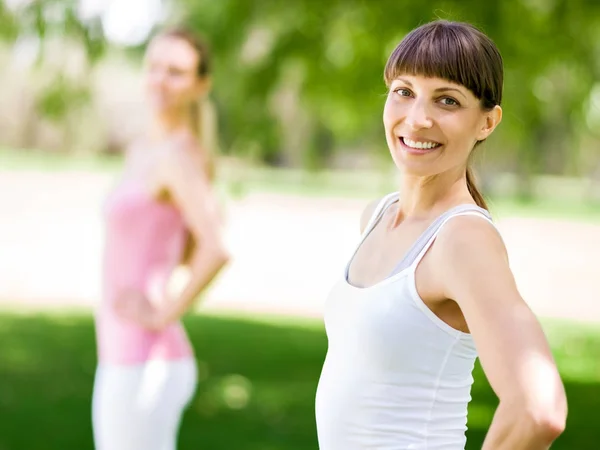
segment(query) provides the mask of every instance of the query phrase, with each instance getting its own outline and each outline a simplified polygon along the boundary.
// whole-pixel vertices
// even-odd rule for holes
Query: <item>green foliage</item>
[[[31,0],[22,4],[13,11],[9,11],[4,2],[0,0],[0,31],[10,30],[6,38],[13,39],[18,36],[36,36],[43,42],[46,38],[58,36],[74,38],[83,44],[89,59],[95,61],[102,57],[106,46],[99,17],[82,22],[77,14],[79,1],[75,0]]]
[[[185,322],[196,351],[200,378],[195,398],[183,419],[179,448],[241,449],[248,450],[302,450],[317,448],[314,408],[315,392],[327,345],[321,322],[247,319],[211,316],[190,316]],[[93,323],[89,315],[19,315],[4,312],[0,317],[0,377],[3,387],[0,405],[0,449],[92,449],[91,403],[96,357]],[[600,388],[600,335],[596,327],[583,327],[579,324],[549,323],[546,327],[558,365],[566,386],[569,403],[569,415],[566,432],[552,448],[558,450],[591,450],[597,448],[598,436],[594,420]],[[469,412],[467,449],[480,449],[498,400],[486,380],[481,367],[477,364]]]
[[[582,156],[577,143],[585,133],[591,134],[586,122],[591,93],[600,78],[600,2],[559,0],[510,0],[499,2],[484,2],[477,0],[433,0],[425,2],[348,0],[283,2],[272,0],[170,0],[173,13],[170,23],[184,23],[207,37],[215,55],[214,96],[219,109],[223,146],[226,152],[253,157],[274,164],[301,162],[307,167],[318,168],[326,165],[336,151],[343,148],[385,153],[381,114],[386,92],[382,77],[383,67],[390,52],[408,31],[419,25],[436,18],[471,22],[491,36],[502,52],[505,64],[504,121],[490,141],[488,158],[501,167],[520,171],[525,179],[533,173],[580,173]],[[15,17],[0,5],[0,29],[7,35],[33,33],[43,38],[53,34],[63,34],[75,37],[84,43],[90,62],[101,58],[106,46],[98,17],[82,23],[77,17],[74,0],[36,0],[29,2]],[[306,131],[300,157],[286,158],[286,130],[294,127],[301,120]],[[142,49],[140,45],[134,54],[139,57]]]
[[[8,10],[4,2],[0,3],[0,29],[6,30],[6,34],[0,34],[5,39],[15,40],[19,37],[37,38],[40,43],[35,69],[42,73],[43,77],[50,78],[45,84],[45,88],[35,94],[34,102],[36,111],[40,116],[64,127],[70,135],[70,125],[66,124],[68,116],[92,101],[88,77],[81,80],[70,79],[62,70],[62,66],[48,71],[44,45],[49,39],[56,38],[62,39],[64,45],[74,41],[83,47],[88,64],[92,65],[103,56],[106,46],[98,18],[82,22],[77,14],[78,0],[33,0],[22,4],[12,11]],[[65,142],[66,147],[71,143]]]
[[[18,34],[18,21],[14,16],[8,9],[4,2],[0,0],[0,40],[13,41],[15,40]]]
[[[574,129],[584,118],[583,106],[598,76],[600,4],[592,2],[546,1],[512,1],[502,2],[458,1],[400,2],[393,0],[370,2],[359,0],[320,2],[310,0],[291,2],[229,0],[223,2],[178,0],[186,22],[211,38],[217,59],[216,90],[229,123],[227,139],[263,142],[263,128],[255,125],[279,120],[268,105],[274,88],[289,78],[288,68],[292,66],[299,81],[298,103],[311,119],[315,132],[329,131],[335,148],[370,141],[380,148],[385,147],[381,131],[381,113],[385,92],[382,77],[383,66],[391,50],[409,30],[432,19],[439,18],[472,22],[493,38],[504,55],[506,70],[504,131],[495,142],[505,156],[523,164],[526,172],[560,171],[567,163],[560,159],[577,158],[577,150],[570,145]],[[261,30],[265,49],[260,58],[247,63],[244,54],[255,30]],[[552,152],[558,153],[559,162],[553,164]],[[315,164],[315,154],[303,160]],[[307,144],[307,152],[314,150]]]
[[[90,93],[86,86],[77,86],[60,74],[50,83],[48,88],[42,91],[36,102],[36,110],[44,117],[53,121],[58,122],[64,120],[71,110],[76,109],[89,103],[90,99]]]

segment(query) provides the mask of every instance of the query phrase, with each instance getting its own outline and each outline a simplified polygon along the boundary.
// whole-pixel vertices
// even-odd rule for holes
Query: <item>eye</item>
[[[459,106],[459,103],[454,99],[450,97],[445,97],[441,99],[442,103],[446,106]]]
[[[408,97],[412,95],[411,91],[405,88],[398,88],[394,90],[395,93],[403,97]]]
[[[182,77],[186,75],[186,71],[181,69],[181,68],[171,66],[171,67],[168,68],[168,72],[169,76],[174,77]]]

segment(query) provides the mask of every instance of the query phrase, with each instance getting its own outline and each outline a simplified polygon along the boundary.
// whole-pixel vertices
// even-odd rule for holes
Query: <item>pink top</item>
[[[96,317],[96,324],[99,360],[104,363],[133,364],[152,359],[178,359],[193,355],[192,347],[181,323],[177,322],[160,332],[150,331],[116,316],[113,307],[115,298],[124,290],[138,290],[148,295],[151,288],[165,293],[166,283],[172,271],[180,261],[185,244],[187,235],[185,223],[179,211],[170,204],[160,202],[152,197],[141,183],[127,182],[118,186],[108,198],[105,208],[106,233],[103,266],[103,298]]]

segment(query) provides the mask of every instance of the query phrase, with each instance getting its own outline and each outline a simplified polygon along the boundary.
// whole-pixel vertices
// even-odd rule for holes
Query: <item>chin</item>
[[[435,171],[430,168],[418,167],[420,168],[401,166],[399,170],[403,176],[408,176],[425,178],[426,177],[431,177],[439,174],[439,172]]]
[[[436,169],[436,165],[429,161],[418,160],[414,160],[410,158],[404,158],[400,155],[393,155],[393,160],[398,170],[404,175],[423,177],[426,177],[435,175],[440,172]]]
[[[169,109],[171,106],[172,101],[170,101],[168,97],[161,95],[153,95],[151,94],[147,96],[147,103],[154,109],[158,110]]]
[[[154,102],[150,102],[149,106],[152,113],[156,115],[161,116],[169,115],[176,109],[173,106],[167,103],[161,102],[160,103]]]

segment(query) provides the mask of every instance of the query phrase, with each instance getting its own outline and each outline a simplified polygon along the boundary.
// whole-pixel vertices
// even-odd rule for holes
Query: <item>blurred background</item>
[[[182,424],[180,448],[267,450],[317,449],[313,397],[327,345],[320,314],[328,290],[342,269],[358,238],[360,213],[368,201],[397,189],[397,177],[386,146],[381,117],[386,91],[382,75],[387,56],[410,29],[435,18],[473,22],[494,39],[505,60],[504,120],[492,138],[477,152],[476,165],[479,179],[507,245],[520,291],[544,324],[568,391],[570,413],[566,431],[553,449],[597,449],[600,436],[593,415],[600,405],[600,293],[597,256],[600,252],[600,2],[561,0],[447,1],[335,0],[0,0],[0,418],[0,450],[92,449],[90,405],[96,359],[92,309],[98,300],[102,233],[101,211],[105,195],[121,169],[123,149],[144,124],[145,112],[140,80],[141,58],[151,33],[169,24],[187,24],[210,41],[214,58],[213,99],[219,123],[218,191],[224,204],[233,261],[207,292],[197,313],[185,319],[197,353],[202,376],[197,395]],[[469,418],[468,449],[480,448],[497,401],[478,365]]]

